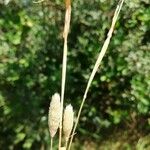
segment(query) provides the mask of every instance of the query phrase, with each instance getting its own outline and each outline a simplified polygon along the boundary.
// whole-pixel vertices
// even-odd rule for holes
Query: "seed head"
[[[60,147],[60,150],[66,150],[66,147]]]
[[[74,115],[73,108],[71,104],[69,105],[67,105],[64,112],[63,127],[64,135],[66,139],[67,141],[69,137],[70,136],[73,125]]]
[[[48,124],[49,126],[50,136],[53,138],[55,135],[59,126],[61,114],[60,98],[60,95],[57,93],[55,93],[52,97],[49,109]]]

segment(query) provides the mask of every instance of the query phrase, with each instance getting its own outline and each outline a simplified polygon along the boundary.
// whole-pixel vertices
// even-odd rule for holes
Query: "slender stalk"
[[[79,109],[76,121],[73,129],[71,138],[69,143],[68,150],[70,150],[72,142],[75,132],[76,129],[78,124],[82,109],[83,109],[83,106],[85,102],[87,95],[88,92],[91,84],[97,71],[99,66],[100,66],[102,60],[105,54],[107,49],[110,42],[111,36],[112,38],[112,33],[113,33],[116,22],[121,9],[123,4],[124,0],[120,0],[117,6],[113,17],[111,26],[109,31],[107,35],[107,37],[100,52],[94,67],[91,74],[89,79],[87,85],[82,101]]]
[[[63,56],[62,69],[62,75],[61,90],[61,117],[59,129],[59,150],[61,146],[62,136],[62,125],[63,111],[64,95],[65,89],[66,75],[67,59],[67,50],[68,52],[67,43],[67,39],[69,31],[70,23],[71,13],[71,9],[70,0],[66,0],[65,3],[66,1],[66,9],[65,20],[64,31],[63,35],[64,41]]]
[[[39,3],[44,2],[44,0],[41,0],[37,1],[33,1],[33,3]]]
[[[51,141],[50,150],[53,150],[53,138],[51,138]]]
[[[63,59],[63,63],[62,78],[62,82],[61,97],[61,117],[59,129],[60,129],[59,132],[59,150],[61,146],[61,144],[62,138],[61,140],[62,136],[62,119],[63,109],[64,95],[65,87],[66,73],[67,58],[67,42],[65,39],[64,44],[64,50]]]
[[[66,149],[67,149],[68,143],[68,139],[66,139],[65,144]]]

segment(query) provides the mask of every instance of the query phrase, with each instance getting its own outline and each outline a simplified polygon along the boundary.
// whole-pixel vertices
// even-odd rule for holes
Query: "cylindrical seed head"
[[[69,105],[67,105],[64,112],[63,125],[64,137],[65,135],[66,140],[68,140],[69,136],[70,136],[73,125],[74,115],[73,108],[71,104]]]
[[[66,150],[66,147],[60,147],[60,150]]]
[[[49,126],[50,136],[53,138],[55,135],[59,126],[61,114],[61,110],[60,99],[60,95],[57,93],[55,93],[52,97],[49,109],[48,124]]]

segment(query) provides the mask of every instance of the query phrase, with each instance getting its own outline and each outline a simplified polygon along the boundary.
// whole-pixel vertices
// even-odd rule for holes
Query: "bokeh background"
[[[47,119],[49,104],[51,96],[56,92],[60,92],[63,44],[63,37],[62,39],[64,21],[65,7],[64,2],[60,0],[46,0],[42,3],[36,4],[31,0],[1,0],[0,3],[0,150],[48,150],[50,142]],[[74,149],[78,150],[82,149],[87,150],[150,150],[150,4],[149,0],[125,0],[125,2],[115,29],[114,34],[109,46],[108,50],[96,75],[89,92],[88,97],[83,110],[74,143]],[[75,0],[72,4],[72,13],[71,26],[68,43],[69,49],[68,55],[67,78],[65,98],[65,105],[69,103],[73,105],[76,114],[79,108],[86,85],[99,51],[107,35],[115,8],[118,0]]]

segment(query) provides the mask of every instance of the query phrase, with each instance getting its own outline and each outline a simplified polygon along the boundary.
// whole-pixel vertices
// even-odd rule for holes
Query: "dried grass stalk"
[[[60,99],[60,97],[58,93],[55,93],[52,97],[52,98],[49,109],[49,113],[48,120],[49,130],[51,138],[53,138],[55,135],[59,126],[61,114]]]
[[[59,129],[60,128],[59,132],[60,130],[59,135],[59,150],[61,146],[62,136],[62,126],[63,110],[64,97],[65,89],[66,75],[67,59],[67,53],[68,49],[67,44],[67,39],[69,31],[70,26],[71,12],[71,1],[69,0],[65,0],[66,10],[65,19],[64,30],[63,34],[64,42],[63,55],[62,70],[62,75],[61,90],[61,117]]]
[[[85,92],[80,106],[77,117],[72,133],[72,134],[69,144],[68,150],[70,150],[72,142],[75,132],[76,129],[78,124],[82,109],[87,96],[87,94],[89,90],[91,84],[97,71],[99,66],[100,66],[102,60],[105,54],[107,49],[110,42],[110,40],[112,36],[112,34],[114,30],[115,25],[121,9],[123,4],[124,0],[120,0],[117,6],[113,17],[111,26],[107,35],[107,37],[100,52],[95,64],[91,74],[89,78]]]

